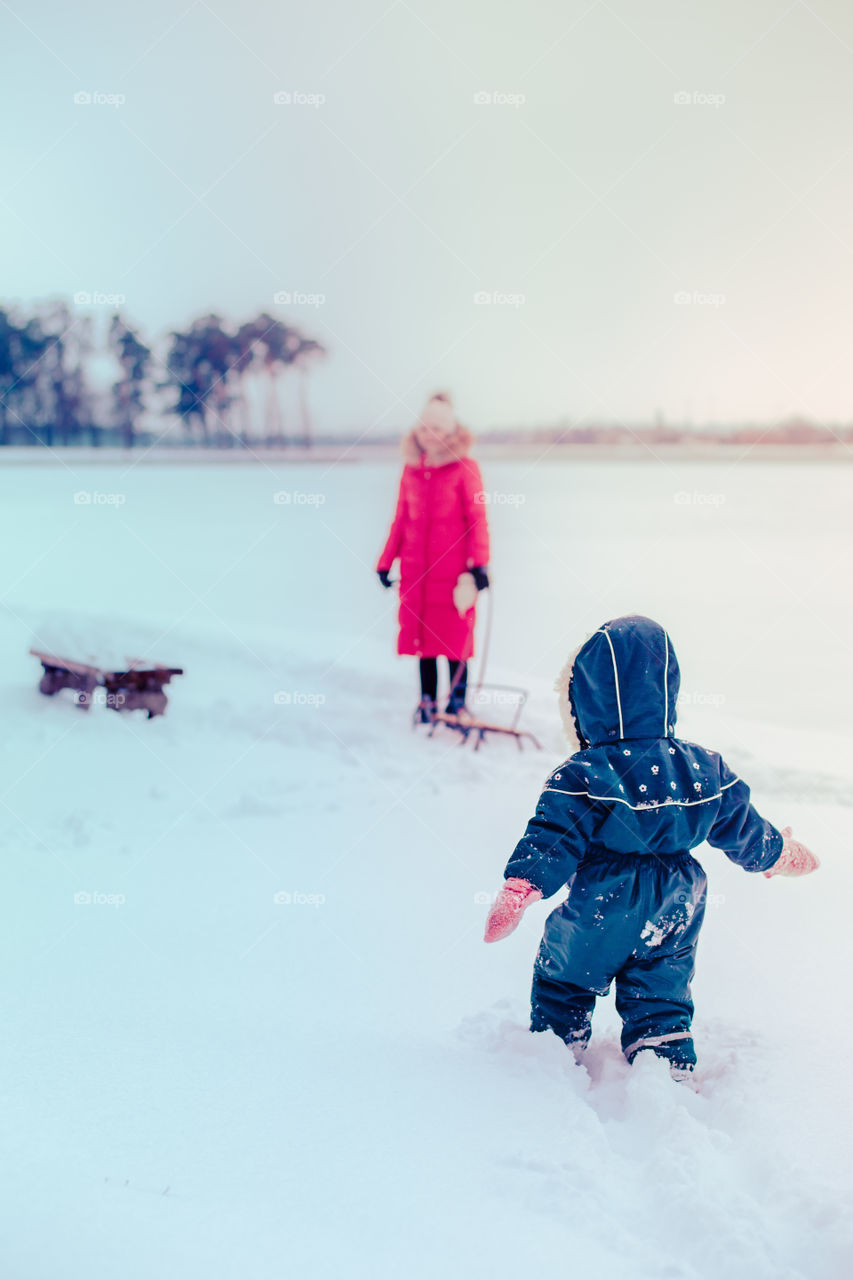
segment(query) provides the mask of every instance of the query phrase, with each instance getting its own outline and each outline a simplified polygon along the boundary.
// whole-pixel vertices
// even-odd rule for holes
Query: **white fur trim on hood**
[[[570,655],[555,682],[554,688],[559,698],[558,706],[566,741],[572,755],[583,749],[578,737],[573,708],[570,699],[569,690],[574,664],[577,657],[581,650],[594,633],[593,631]]]
[[[431,466],[439,466],[456,461],[469,455],[473,441],[471,433],[464,427],[457,423],[454,429],[446,438],[442,445],[432,452],[428,460]],[[426,455],[416,439],[415,429],[403,436],[402,445],[403,462],[413,466],[420,466]]]

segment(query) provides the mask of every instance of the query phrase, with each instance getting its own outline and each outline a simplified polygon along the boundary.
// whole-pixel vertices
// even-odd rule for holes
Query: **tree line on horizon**
[[[313,364],[327,354],[325,347],[293,326],[265,312],[236,327],[215,314],[200,315],[185,329],[170,332],[160,355],[118,311],[110,315],[105,336],[97,341],[93,316],[62,300],[36,305],[28,309],[0,307],[0,446],[15,444],[41,445],[120,444],[129,448],[150,437],[167,438],[171,427],[145,430],[147,416],[172,418],[183,442],[214,446],[311,442],[311,428],[306,379]],[[290,375],[298,377],[298,423],[285,423],[280,398],[281,379]],[[250,379],[261,389],[260,424],[253,422],[248,392]],[[96,377],[98,365],[108,365],[106,379]]]

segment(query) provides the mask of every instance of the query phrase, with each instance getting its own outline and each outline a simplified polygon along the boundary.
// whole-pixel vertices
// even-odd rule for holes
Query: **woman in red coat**
[[[450,687],[447,714],[464,714],[468,661],[473,654],[476,595],[488,585],[489,538],[480,468],[469,455],[471,435],[457,423],[449,395],[440,392],[428,401],[417,426],[403,441],[404,465],[392,527],[376,568],[383,586],[391,586],[389,573],[396,558],[400,558],[400,587],[398,653],[420,658],[421,699],[418,716],[422,722],[430,722],[436,713],[438,657],[448,658]]]

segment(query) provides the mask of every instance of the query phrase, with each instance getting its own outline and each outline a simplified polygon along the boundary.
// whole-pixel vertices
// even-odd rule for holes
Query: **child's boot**
[[[415,724],[432,724],[435,720],[437,709],[436,700],[427,696],[423,696],[420,700],[415,712]]]

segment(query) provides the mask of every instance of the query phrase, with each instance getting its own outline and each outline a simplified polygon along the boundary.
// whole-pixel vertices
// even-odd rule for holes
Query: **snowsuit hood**
[[[674,734],[680,673],[677,657],[667,632],[659,623],[640,615],[630,615],[606,622],[571,655],[556,684],[560,699],[560,712],[569,746],[575,751],[624,739],[667,738]]]

